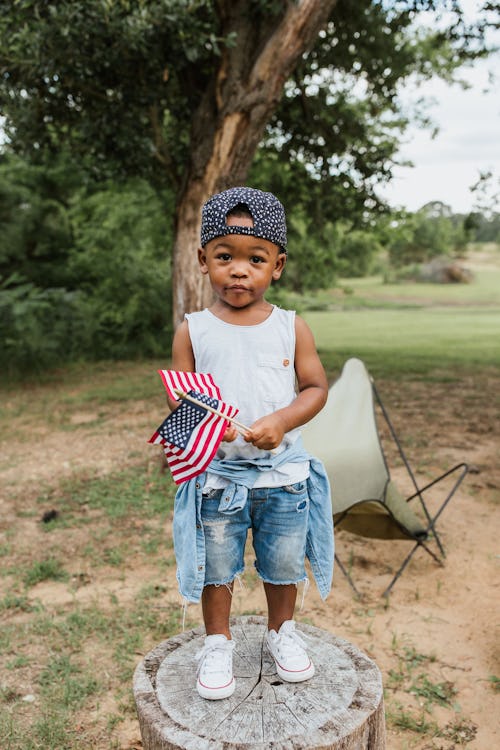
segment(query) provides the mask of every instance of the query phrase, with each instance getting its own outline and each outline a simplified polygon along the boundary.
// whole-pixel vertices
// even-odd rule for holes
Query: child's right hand
[[[251,427],[250,432],[244,435],[244,440],[263,450],[272,450],[278,447],[282,442],[286,429],[286,425],[279,411],[259,418]]]
[[[238,433],[234,425],[230,424],[229,424],[223,436],[222,440],[225,442],[231,442],[235,440],[238,434]]]

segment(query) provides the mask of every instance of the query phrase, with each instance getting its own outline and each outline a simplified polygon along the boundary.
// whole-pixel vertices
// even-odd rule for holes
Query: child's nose
[[[246,264],[237,262],[233,262],[231,270],[232,275],[239,277],[246,276],[247,274]]]

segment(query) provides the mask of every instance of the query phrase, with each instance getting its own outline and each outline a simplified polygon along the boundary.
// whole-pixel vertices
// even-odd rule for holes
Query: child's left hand
[[[228,425],[224,433],[222,440],[225,442],[231,442],[235,440],[238,435],[238,433],[236,429],[233,424],[228,424]]]
[[[285,432],[285,425],[283,420],[277,413],[268,415],[257,420],[251,427],[251,433],[247,433],[244,437],[245,441],[251,443],[257,447],[264,450],[271,450],[279,446],[283,439]]]

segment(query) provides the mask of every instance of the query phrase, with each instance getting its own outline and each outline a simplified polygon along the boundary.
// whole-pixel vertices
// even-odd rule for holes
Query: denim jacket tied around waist
[[[247,501],[248,490],[252,488],[260,472],[278,468],[281,464],[289,462],[310,461],[310,470],[307,486],[310,502],[306,546],[306,552],[321,598],[325,600],[331,588],[334,562],[334,543],[332,509],[329,482],[322,461],[307,454],[300,438],[280,454],[244,461],[214,459],[209,466],[210,471],[228,480],[230,484],[226,487],[220,502],[219,512],[229,514],[239,511]],[[185,601],[196,603],[200,601],[204,585],[205,571],[205,539],[201,516],[202,493],[206,477],[204,473],[180,485],[175,497],[173,531],[179,590]]]

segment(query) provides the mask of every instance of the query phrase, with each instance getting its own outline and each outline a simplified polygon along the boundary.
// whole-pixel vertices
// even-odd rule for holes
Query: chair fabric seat
[[[390,481],[386,488],[384,500],[363,500],[351,506],[348,513],[334,513],[334,521],[335,527],[364,537],[388,540],[407,539],[425,540],[428,535],[425,526],[400,493],[394,482]]]

